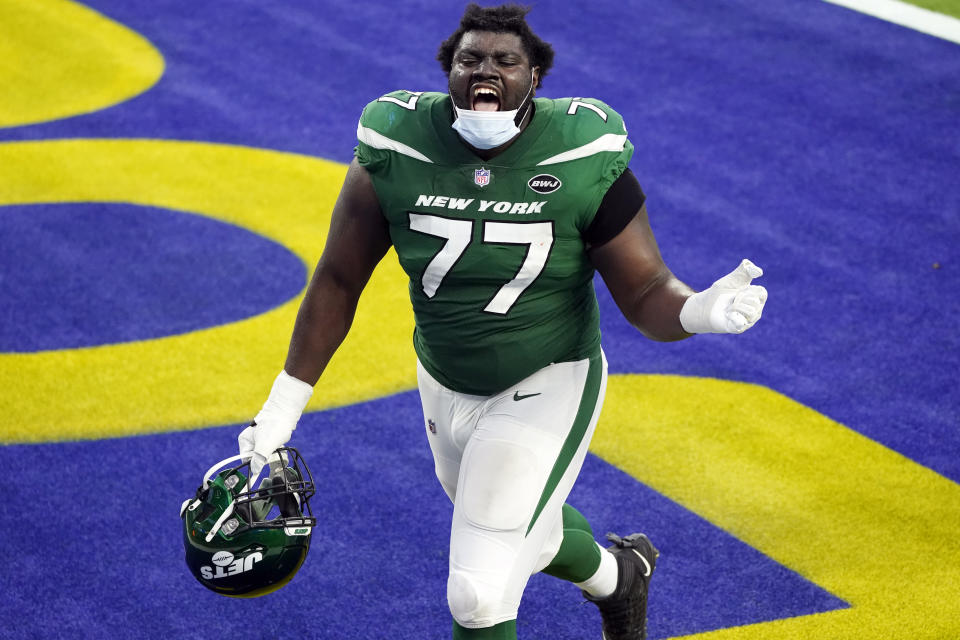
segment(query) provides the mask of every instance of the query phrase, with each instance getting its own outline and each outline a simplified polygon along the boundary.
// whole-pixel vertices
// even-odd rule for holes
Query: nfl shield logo
[[[481,168],[475,170],[474,175],[474,181],[477,186],[483,187],[489,184],[491,179],[491,171]]]

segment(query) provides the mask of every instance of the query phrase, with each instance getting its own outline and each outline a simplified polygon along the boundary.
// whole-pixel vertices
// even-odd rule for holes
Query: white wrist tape
[[[295,426],[313,393],[313,387],[309,384],[287,374],[285,370],[281,370],[274,382],[271,391],[258,416],[269,416],[287,422],[292,422]]]

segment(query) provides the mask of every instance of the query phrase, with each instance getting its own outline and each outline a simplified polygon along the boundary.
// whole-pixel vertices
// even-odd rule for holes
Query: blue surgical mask
[[[519,108],[511,111],[479,111],[467,109],[461,109],[454,104],[454,109],[456,117],[452,127],[466,142],[475,148],[484,150],[497,147],[514,138],[520,131],[517,123]],[[533,76],[531,72],[531,82],[530,89],[521,104],[522,105],[532,93],[533,85]]]

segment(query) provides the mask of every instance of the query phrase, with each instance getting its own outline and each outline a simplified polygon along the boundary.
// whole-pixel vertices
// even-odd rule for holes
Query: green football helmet
[[[269,473],[255,490],[249,487],[249,459],[236,467],[226,466],[242,460],[238,455],[219,462],[208,470],[194,498],[184,501],[181,507],[186,563],[194,577],[204,586],[217,593],[231,597],[252,598],[276,591],[290,581],[302,565],[309,549],[312,530],[316,523],[308,502],[315,491],[312,475],[299,453],[293,448],[281,447],[268,459]]]

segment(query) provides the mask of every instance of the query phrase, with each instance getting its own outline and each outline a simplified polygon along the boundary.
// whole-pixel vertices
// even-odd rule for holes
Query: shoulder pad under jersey
[[[359,142],[377,150],[394,151],[427,162],[434,162],[430,157],[430,141],[434,138],[431,117],[432,108],[438,99],[442,99],[446,94],[432,92],[393,91],[369,103],[364,109],[358,125],[357,136]]]
[[[541,165],[555,164],[611,152],[619,156],[625,155],[620,164],[626,165],[632,152],[632,147],[627,138],[627,132],[622,116],[602,101],[590,98],[561,98],[554,101],[550,156],[540,161]]]

